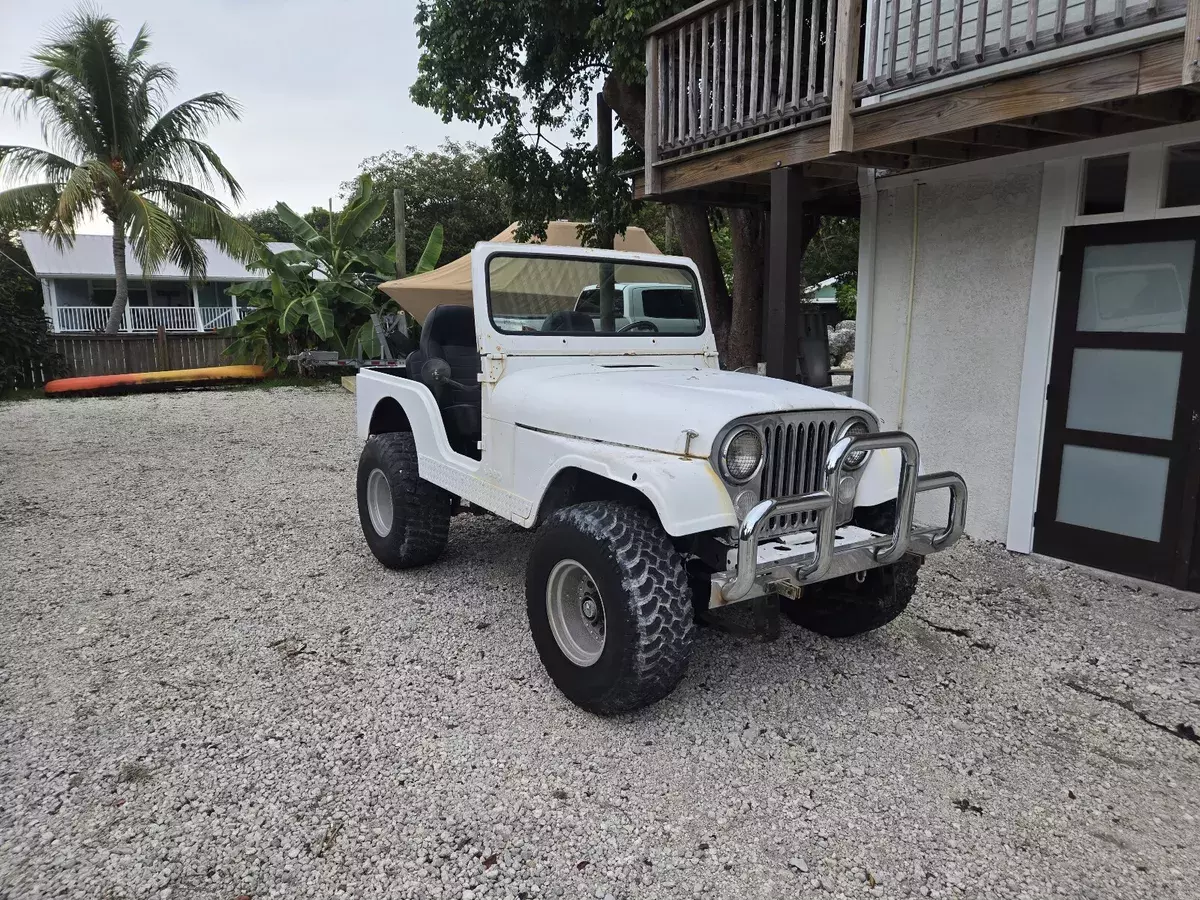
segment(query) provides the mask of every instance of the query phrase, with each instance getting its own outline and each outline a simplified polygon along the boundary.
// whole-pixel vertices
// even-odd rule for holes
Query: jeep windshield
[[[500,253],[492,255],[487,262],[487,293],[490,317],[497,330],[505,334],[548,333],[588,336],[608,335],[645,336],[655,335],[696,336],[703,332],[704,320],[700,294],[692,272],[686,267],[663,263]]]

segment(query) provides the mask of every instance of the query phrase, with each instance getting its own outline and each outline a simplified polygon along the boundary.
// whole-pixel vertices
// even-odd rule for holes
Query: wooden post
[[[406,277],[406,214],[405,193],[403,187],[397,187],[393,191],[394,219],[395,223],[396,275],[397,279]]]
[[[661,177],[654,164],[658,161],[659,146],[662,138],[662,129],[660,103],[661,96],[660,75],[660,39],[656,33],[648,38],[646,46],[646,67],[647,71],[645,87],[646,106],[644,138],[644,170],[645,192],[647,196],[654,196],[661,188]]]
[[[791,381],[797,381],[799,337],[799,305],[802,276],[802,256],[795,249],[802,244],[803,210],[803,180],[799,169],[782,167],[771,171],[770,188],[770,219],[768,245],[766,305],[767,309],[767,328],[765,344],[766,376]]]
[[[1186,24],[1184,35],[1182,78],[1182,84],[1186,85],[1200,82],[1200,0],[1188,0]]]
[[[169,365],[166,336],[164,325],[158,325],[155,340],[155,344],[157,360],[157,368],[160,370],[168,370]]]
[[[831,113],[830,153],[850,152],[853,148],[853,125],[851,117],[853,106],[853,90],[858,62],[862,0],[837,0],[838,4],[835,42]]]

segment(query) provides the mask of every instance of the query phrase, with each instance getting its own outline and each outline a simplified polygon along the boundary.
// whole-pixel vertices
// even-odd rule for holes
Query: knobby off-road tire
[[[419,478],[415,441],[410,433],[388,433],[370,436],[361,453],[357,474],[357,493],[361,527],[367,542],[376,558],[390,569],[405,569],[433,562],[443,553],[447,542],[452,498],[447,491]]]
[[[690,592],[682,561],[655,516],[645,511],[614,503],[588,502],[555,511],[541,530],[530,555],[526,576],[527,608],[533,639],[545,668],[558,688],[575,704],[593,713],[609,715],[644,707],[669,695],[686,672],[695,630]],[[553,632],[548,591],[552,583],[561,585],[564,570],[598,594],[603,637],[589,648],[599,656],[583,666],[569,658]]]
[[[893,621],[907,608],[915,592],[919,569],[925,559],[917,555],[907,555],[891,566],[869,570],[861,585],[854,576],[842,577],[807,588],[799,600],[785,600],[782,609],[791,621],[817,633],[833,638],[845,638],[869,632]]]

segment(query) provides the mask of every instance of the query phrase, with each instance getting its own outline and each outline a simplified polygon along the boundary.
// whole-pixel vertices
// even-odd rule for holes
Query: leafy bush
[[[380,346],[370,315],[396,312],[390,300],[376,289],[378,284],[393,277],[395,266],[395,245],[382,252],[360,249],[364,235],[386,207],[390,198],[375,192],[370,178],[364,174],[358,179],[356,191],[324,235],[284,203],[276,206],[278,217],[290,230],[297,249],[276,253],[263,246],[257,265],[268,274],[265,279],[234,285],[229,291],[253,307],[235,327],[235,340],[226,352],[235,358],[261,363],[280,372],[286,369],[288,356],[307,349],[335,350],[343,357],[355,356],[360,346],[367,357],[377,356]],[[442,251],[442,227],[435,226],[414,275],[434,268]]]
[[[28,273],[28,259],[23,250],[9,240],[6,235],[0,234],[0,396],[23,383],[31,364],[41,368],[50,378],[62,372],[62,360],[52,349],[49,339],[49,323],[43,312],[41,293],[36,279]]]

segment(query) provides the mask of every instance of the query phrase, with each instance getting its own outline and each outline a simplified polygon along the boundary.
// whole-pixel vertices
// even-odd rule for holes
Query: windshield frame
[[[529,251],[512,244],[509,248],[490,250],[483,260],[485,311],[488,324],[497,334],[509,337],[553,339],[566,337],[591,339],[634,338],[658,340],[669,339],[681,339],[691,341],[704,337],[708,329],[706,304],[698,273],[688,262],[672,257],[598,250],[591,248],[550,248],[540,251]],[[493,311],[491,276],[491,261],[497,258],[530,258],[593,263],[597,265],[610,262],[618,266],[625,265],[654,266],[681,271],[686,274],[689,284],[663,284],[669,287],[690,287],[695,297],[698,310],[698,319],[695,332],[603,331],[556,331],[550,332],[514,330],[503,327],[497,320]],[[645,282],[627,282],[632,285]]]

